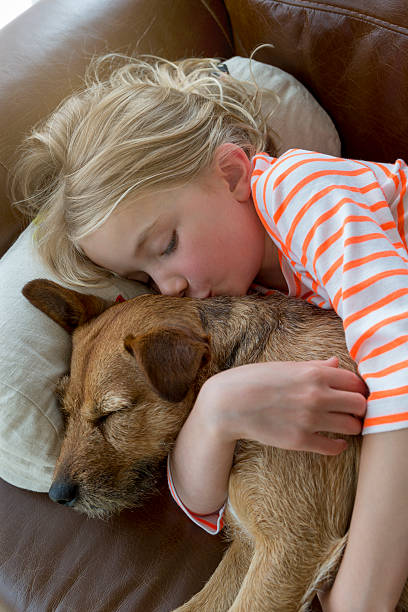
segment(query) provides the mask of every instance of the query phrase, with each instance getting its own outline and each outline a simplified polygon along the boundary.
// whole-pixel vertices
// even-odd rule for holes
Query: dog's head
[[[99,298],[72,291],[46,280],[35,280],[25,285],[23,292],[29,301],[72,334],[73,348],[70,373],[59,382],[58,393],[66,424],[66,432],[49,494],[53,500],[94,516],[102,517],[139,504],[148,492],[152,492],[158,472],[163,470],[165,460],[194,402],[201,385],[208,376],[210,356],[210,340],[204,333],[200,319],[188,298],[174,298],[157,295],[145,295],[112,306]]]

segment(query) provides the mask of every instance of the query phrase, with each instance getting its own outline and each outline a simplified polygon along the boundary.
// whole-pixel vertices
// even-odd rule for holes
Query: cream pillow
[[[228,69],[229,74],[236,79],[247,82],[249,87],[253,87],[254,80],[259,87],[271,90],[274,95],[264,95],[262,103],[263,116],[267,117],[271,114],[268,120],[277,149],[278,156],[291,148],[297,148],[306,149],[335,156],[339,156],[341,152],[341,145],[339,136],[331,119],[307,89],[293,76],[276,67],[242,57],[236,56],[224,62]]]
[[[54,395],[55,382],[69,369],[71,345],[70,335],[29,303],[20,293],[25,283],[35,278],[57,280],[39,259],[33,244],[33,230],[30,225],[0,261],[0,477],[15,486],[45,493],[50,487],[54,466],[59,453],[63,432],[62,420]],[[334,155],[341,153],[339,137],[329,117],[305,88],[293,77],[277,68],[252,61],[252,71],[259,85],[275,92],[279,96],[265,96],[263,102],[264,115],[275,110],[269,122],[278,138],[279,154],[293,147],[305,148]],[[88,291],[113,300],[121,293],[127,299],[146,291],[143,285],[122,279],[115,279],[104,289]],[[235,57],[225,62],[231,75],[241,80],[252,81],[248,58]]]
[[[33,226],[31,225],[21,235],[0,261],[0,477],[14,485],[35,491],[46,492],[50,487],[54,466],[59,453],[63,432],[62,418],[55,399],[54,390],[56,382],[69,369],[71,338],[61,327],[35,308],[24,298],[21,291],[26,282],[35,278],[46,278],[60,282],[40,260],[33,245]],[[115,278],[103,289],[91,289],[87,291],[114,301],[119,294],[128,299],[147,291],[143,284]]]

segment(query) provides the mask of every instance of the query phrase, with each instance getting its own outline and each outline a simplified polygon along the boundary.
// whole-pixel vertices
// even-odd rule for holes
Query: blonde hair
[[[135,197],[185,184],[195,179],[205,169],[210,167],[216,150],[222,143],[231,142],[241,147],[249,157],[262,150],[273,150],[261,111],[260,90],[238,81],[217,69],[217,59],[189,59],[173,62],[151,56],[135,58],[111,54],[94,60],[87,71],[84,89],[65,100],[49,117],[34,128],[23,144],[15,169],[12,189],[18,208],[31,218],[35,217],[36,239],[41,256],[60,279],[74,285],[96,286],[113,274],[92,263],[80,249],[79,240],[102,224],[130,191]]]

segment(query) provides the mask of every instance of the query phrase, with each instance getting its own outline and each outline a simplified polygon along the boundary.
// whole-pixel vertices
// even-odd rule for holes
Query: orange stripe
[[[393,180],[396,189],[398,189],[399,185],[399,183],[395,173],[391,172],[385,165],[381,164],[382,163],[375,162],[375,165],[379,167],[389,179]]]
[[[342,225],[338,231],[333,234],[316,249],[313,261],[313,268],[316,275],[316,263],[319,257],[335,242],[344,234],[344,230],[347,224],[355,222],[374,222],[371,218],[366,216],[350,215],[345,218]],[[312,227],[304,244],[302,251],[302,264],[305,265],[307,261],[306,250],[314,236],[319,225],[325,221],[330,216],[325,213]]]
[[[403,248],[402,242],[393,242],[389,239],[388,235],[386,235],[379,233],[373,233],[369,234],[366,234],[362,236],[356,236],[348,238],[344,241],[344,246],[348,246],[350,244],[356,244],[367,241],[375,239],[386,239],[395,249],[399,249]]]
[[[293,268],[292,272],[296,287],[296,296],[299,297],[301,290],[301,282],[299,281],[299,277],[301,280],[301,275],[296,272],[295,267],[295,263],[288,252],[285,246],[276,230],[274,226],[274,231],[265,217],[263,213],[260,209],[256,196],[256,183],[259,179],[259,176],[255,183],[252,187],[253,201],[255,207],[258,215],[265,229],[273,238],[279,245],[278,252],[281,267],[282,269],[282,258],[283,254],[286,256],[290,263]],[[268,211],[265,212],[268,214]]]
[[[265,208],[268,216],[271,220],[272,223],[274,221],[273,220],[269,213],[269,212],[266,205],[266,191],[273,172],[274,172],[275,168],[276,167],[272,167],[266,174],[265,177],[262,195],[262,200],[265,205]]]
[[[373,212],[377,212],[377,211],[388,207],[388,203],[384,200],[381,200],[375,203],[367,207]],[[377,187],[378,189],[378,185],[377,183]],[[363,204],[359,204],[360,206]]]
[[[401,362],[383,369],[376,372],[367,373],[363,375],[364,381],[368,378],[381,378],[387,376],[392,373],[393,373],[402,369],[408,368],[408,359]]]
[[[290,249],[293,235],[302,218],[306,213],[315,203],[317,201],[332,191],[338,189],[361,193],[365,194],[373,188],[378,188],[378,183],[372,183],[362,188],[343,185],[331,185],[319,191],[308,201],[302,207],[295,217],[293,221],[286,240],[286,244],[289,250]],[[351,202],[359,206],[368,210],[376,211],[387,206],[386,202],[381,201],[371,206],[356,202],[354,200],[347,198],[343,198],[340,202]]]
[[[302,283],[301,274],[296,271],[294,263],[291,259],[290,262],[292,265],[291,273],[292,271],[292,277],[295,283],[295,297],[300,297],[301,295],[301,291]],[[282,268],[282,253],[278,253],[281,270]]]
[[[267,162],[265,163],[270,163],[270,159],[274,160],[278,159],[277,158],[269,156],[268,154],[264,152],[261,152],[257,154],[252,158],[253,163],[254,162],[258,161],[256,160],[261,160]]]
[[[255,184],[252,189],[253,193],[253,202],[256,209],[258,215],[266,231],[278,242],[280,250],[287,254],[285,246],[276,231],[273,231],[270,225],[264,216],[262,211],[261,211],[256,198]]]
[[[388,257],[397,257],[408,263],[408,259],[404,258],[400,254],[393,251],[380,251],[364,257],[357,259],[351,261],[344,265],[343,271],[347,271],[354,268],[377,259]]]
[[[408,289],[404,288],[396,291],[361,310],[356,312],[352,315],[343,320],[343,325],[345,330],[351,323],[367,315],[371,312],[375,311],[393,301],[404,295],[408,294]]]
[[[274,215],[274,222],[277,224],[282,215],[293,198],[303,187],[317,179],[324,176],[358,176],[369,171],[366,167],[351,171],[347,170],[340,170],[336,171],[330,170],[323,170],[317,171],[307,176],[296,184],[295,186],[284,199],[278,208]],[[281,181],[291,172],[301,165],[314,161],[325,161],[317,159],[305,160],[292,166],[284,173],[280,177],[274,184],[275,189]]]
[[[396,225],[394,221],[389,221],[389,222],[381,224],[380,227],[385,231],[389,230],[390,229],[396,229],[397,231]]]
[[[408,269],[395,269],[393,270],[389,270],[376,274],[362,282],[355,285],[343,292],[343,300],[347,299],[352,296],[361,291],[381,280],[385,278],[395,276],[396,278],[399,274],[402,275],[408,275]]]
[[[402,344],[408,341],[408,335],[403,335],[398,338],[383,345],[375,349],[368,354],[359,361],[360,364],[365,361],[383,354],[396,348]]]
[[[190,514],[197,520],[201,523],[215,530],[217,529],[217,525],[206,520],[201,515],[194,513],[187,508],[181,501],[178,496],[173,486],[171,478],[169,468],[167,471],[168,477],[167,479],[169,488],[170,488],[173,498],[179,507],[186,511]],[[223,518],[221,518],[220,529],[222,528],[223,524]],[[217,514],[216,512],[211,514]]]
[[[271,169],[271,170],[275,170],[287,160],[300,155],[303,155],[303,153],[295,152],[298,151],[297,148],[294,153],[292,153],[289,155],[284,154],[284,155],[277,159],[278,158],[272,158],[275,160]],[[265,196],[266,188],[264,185],[263,198],[264,204],[265,202]],[[270,174],[267,178],[266,182],[269,182]],[[261,174],[263,174],[268,170],[266,170]],[[274,185],[272,189],[276,186]],[[258,179],[256,180],[259,180],[259,176]]]
[[[398,232],[404,245],[404,249],[408,251],[406,239],[405,235],[404,220],[404,198],[406,193],[407,187],[407,183],[405,173],[400,168],[399,175],[401,182],[402,187],[401,188],[400,198],[397,207]]]
[[[408,393],[408,385],[403,385],[405,386],[398,387],[390,390],[374,392],[369,395],[368,401],[381,399],[389,397],[393,397],[401,395]]]
[[[217,529],[217,525],[206,520],[201,518],[200,515],[195,515],[189,511],[190,514],[199,522],[215,530]]]
[[[266,192],[269,181],[273,172],[288,159],[295,157],[302,156],[305,154],[302,152],[298,153],[298,149],[295,149],[293,153],[292,151],[290,155],[285,154],[278,159],[274,158],[272,159],[278,160],[274,162],[272,167],[268,170],[263,171],[262,174],[268,173],[265,180],[262,197],[267,211],[268,216],[270,217],[269,212],[266,206]],[[276,187],[281,181],[279,176],[277,180],[273,185],[272,190],[276,188]],[[256,180],[255,187],[259,178]],[[298,163],[303,163],[302,161]]]
[[[257,184],[260,178],[261,175],[262,177],[263,172],[259,174],[256,179],[253,183],[251,188],[252,190],[253,199],[255,202],[255,198],[256,188]]]
[[[301,277],[299,277],[297,273],[296,275],[295,273],[294,278],[296,289],[295,297],[300,297],[301,293],[301,289],[302,285],[301,281]]]
[[[322,279],[322,284],[325,286],[330,279],[336,271],[342,264],[344,259],[344,256],[342,255],[334,262],[323,276]]]
[[[278,252],[281,267],[282,269],[282,260],[283,254],[285,254],[292,266],[292,274],[295,284],[295,296],[299,297],[301,293],[301,282],[299,279],[299,275],[294,268],[294,263],[292,259],[287,251],[285,246],[280,237],[276,232],[274,232],[260,209],[256,197],[255,192],[253,187],[253,201],[258,215],[265,229],[274,239],[279,245]]]
[[[340,300],[342,297],[342,288],[340,288],[335,295],[333,299],[333,308],[337,313],[338,311],[338,304]]]
[[[354,344],[349,351],[351,357],[355,360],[358,351],[362,345],[367,339],[371,337],[380,329],[390,324],[404,319],[408,319],[408,312],[404,312],[392,316],[385,319],[379,322],[375,325],[370,328],[363,334],[360,337]]]
[[[252,191],[254,192],[257,183],[260,177],[267,170],[254,169],[253,174],[257,173],[257,178],[252,186]],[[253,159],[253,160],[260,159],[270,164],[270,160],[267,158],[267,154],[263,153],[261,153],[256,155]],[[275,161],[277,159],[275,158],[270,158]],[[266,158],[262,156],[264,156],[265,154]]]
[[[379,425],[389,423],[400,422],[408,420],[408,412],[404,412],[397,414],[384,416],[382,417],[374,417],[365,419],[364,424],[364,428],[376,425]]]
[[[345,264],[343,270],[344,272],[374,260],[391,256],[398,257],[408,264],[408,260],[398,253],[388,250],[390,251],[382,251],[374,253],[365,257],[353,260]],[[346,218],[341,229],[330,237],[325,243],[322,243],[316,251],[313,263],[313,268],[316,275],[316,260],[342,235],[346,221],[347,223],[352,220],[350,218]],[[306,266],[307,259],[306,254],[302,255],[302,264]],[[348,240],[345,241],[345,247]]]
[[[382,239],[384,238],[384,234],[380,233],[376,232],[378,233],[374,233],[366,234],[362,236],[354,236],[346,239],[345,244],[346,247],[350,244],[354,244],[380,238]],[[393,244],[393,246],[397,246],[395,245]],[[387,238],[389,241],[388,237]]]
[[[284,154],[280,159],[280,163],[279,165],[288,159],[301,156],[303,159],[291,166],[286,170],[278,177],[274,185],[275,189],[291,172],[304,165],[308,163],[324,161],[328,161],[328,157],[320,158],[313,157],[311,152],[305,154],[304,150],[294,154],[288,155]],[[333,161],[344,161],[344,159],[338,158],[333,158]],[[305,160],[305,155],[307,156]],[[298,149],[295,151],[299,151]]]
[[[302,218],[306,213],[313,205],[316,201],[331,191],[337,188],[335,185],[331,185],[322,190],[313,196],[299,211],[296,215],[292,223],[289,231],[287,235],[286,244],[289,250],[291,247],[292,239],[295,231]]]
[[[295,262],[290,258],[289,254],[286,253],[288,259],[291,267],[290,270],[291,274],[296,286],[296,291],[295,296],[299,297],[301,293],[301,284],[302,278],[301,274],[296,271]],[[284,257],[282,251],[286,251],[284,245],[281,252],[278,249],[278,256],[281,269],[283,269],[282,261]]]
[[[320,216],[313,225],[307,234],[303,243],[301,262],[305,267],[307,263],[307,251],[311,242],[312,241],[317,230],[320,225],[336,214],[341,207],[346,201],[350,202],[353,201],[346,198],[343,198],[339,203]],[[355,221],[361,222],[368,221],[372,223],[373,221],[369,216],[349,215],[344,220],[342,225],[338,231],[336,232],[323,243],[319,246],[318,250],[321,254],[343,234],[345,225],[350,222]],[[317,256],[314,257],[314,266],[316,261]],[[328,245],[324,248],[322,247],[326,244]],[[382,237],[384,235],[378,234]]]
[[[380,279],[382,274],[385,276],[389,276],[397,272],[401,272],[404,274],[408,274],[407,270],[390,270],[391,274],[383,273],[376,275],[379,278],[372,277],[368,279],[359,285],[355,285],[343,293],[342,287],[338,290],[333,299],[332,305],[334,310],[338,313],[338,308],[339,302],[342,298],[345,299],[366,288],[364,285],[369,286],[370,282],[373,283]],[[346,319],[348,325],[350,325],[353,321],[358,319],[365,314],[376,308],[377,303],[378,307],[392,301],[392,300],[408,292],[405,288],[398,291],[393,293],[379,301],[363,310],[355,313]],[[350,292],[354,289],[353,293]]]

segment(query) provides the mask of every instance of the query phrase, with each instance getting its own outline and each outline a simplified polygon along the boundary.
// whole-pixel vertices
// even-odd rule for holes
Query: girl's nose
[[[170,296],[179,297],[183,297],[186,293],[188,286],[188,282],[182,277],[178,276],[174,276],[169,278],[156,278],[158,279],[153,278],[154,283],[158,286],[161,294]]]

